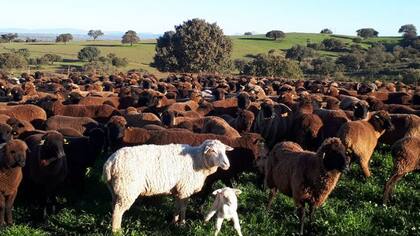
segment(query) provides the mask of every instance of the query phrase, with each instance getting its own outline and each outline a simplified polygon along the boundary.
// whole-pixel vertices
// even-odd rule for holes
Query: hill
[[[109,53],[113,53],[120,57],[126,57],[129,61],[129,65],[122,70],[135,69],[143,69],[153,73],[159,73],[156,69],[151,67],[150,64],[153,60],[156,39],[143,40],[139,43],[132,46],[127,45],[123,45],[118,41],[114,40],[80,41],[74,41],[65,45],[61,43],[48,42],[26,43],[4,43],[0,44],[0,53],[7,52],[16,49],[25,48],[29,49],[32,57],[39,57],[47,53],[54,53],[63,57],[64,61],[51,66],[43,66],[42,70],[46,71],[67,70],[68,67],[80,67],[83,63],[78,61],[77,54],[84,46],[97,46],[101,51],[103,56]],[[265,53],[272,49],[287,49],[297,44],[306,45],[308,42],[313,43],[318,43],[327,38],[335,38],[340,40],[347,44],[351,43],[354,36],[336,35],[330,35],[310,33],[288,33],[285,39],[275,41],[267,38],[263,35],[243,36],[230,36],[233,42],[233,48],[232,59],[244,58],[261,53]],[[387,44],[397,44],[401,37],[379,37],[362,41],[360,45],[366,48],[370,44],[376,42],[381,42]],[[321,55],[326,56],[336,56],[340,53],[333,52],[321,51]]]

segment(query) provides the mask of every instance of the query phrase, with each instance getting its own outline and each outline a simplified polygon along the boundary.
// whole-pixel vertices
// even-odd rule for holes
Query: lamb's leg
[[[17,192],[16,192],[6,197],[5,206],[5,210],[6,224],[11,225],[13,224],[12,211],[13,204],[16,196],[17,194]]]
[[[298,208],[298,214],[300,221],[300,233],[302,236],[304,232],[304,228],[305,212],[305,207],[306,206],[302,205]]]
[[[205,222],[208,222],[214,215],[217,211],[217,209],[216,202],[214,202],[210,211],[206,216],[205,218]]]
[[[242,236],[241,229],[239,221],[239,219],[238,215],[235,211],[235,214],[234,214],[232,219],[234,224],[234,227],[237,232],[239,236]]]
[[[276,188],[272,188],[269,195],[269,199],[268,203],[267,208],[268,209],[270,210],[273,202],[275,198],[277,191],[277,189]]]
[[[219,233],[221,229],[221,228],[224,218],[218,217],[217,216],[216,225],[216,230],[214,235],[217,236]]]
[[[4,198],[3,194],[0,193],[0,227],[4,225],[5,224],[4,220],[5,208],[5,196]]]
[[[383,204],[387,204],[392,193],[394,189],[396,184],[404,175],[405,174],[395,174],[393,175],[392,175],[385,185],[384,191]]]

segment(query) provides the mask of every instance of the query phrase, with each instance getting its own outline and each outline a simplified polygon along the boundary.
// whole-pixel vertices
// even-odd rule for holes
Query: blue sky
[[[407,23],[415,24],[420,30],[420,1],[414,0],[321,0],[297,0],[293,1],[279,0],[210,0],[179,0],[175,1],[163,0],[121,0],[117,1],[105,0],[70,0],[66,1],[54,0],[5,0],[0,3],[1,11],[0,28],[21,28],[34,29],[57,28],[72,28],[88,30],[94,28],[110,31],[124,31],[131,29],[141,32],[161,33],[168,30],[188,19],[195,18],[203,18],[210,22],[217,22],[222,28],[226,34],[234,34],[249,31],[264,33],[273,29],[278,29],[288,32],[318,32],[323,28],[327,27],[339,34],[349,34],[354,35],[356,30],[363,27],[372,27],[379,31],[380,35],[397,35],[398,27]]]

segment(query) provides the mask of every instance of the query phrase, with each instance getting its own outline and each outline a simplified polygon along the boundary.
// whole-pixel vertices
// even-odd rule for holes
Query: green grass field
[[[387,207],[382,205],[382,196],[383,186],[390,174],[392,167],[392,159],[389,153],[389,147],[385,147],[374,153],[371,164],[373,176],[366,180],[361,177],[361,172],[358,166],[354,164],[349,172],[343,175],[336,188],[332,193],[324,206],[317,210],[315,214],[315,221],[311,227],[312,235],[418,235],[420,223],[420,175],[413,173],[405,177],[398,183],[395,193],[395,197]],[[82,196],[75,196],[69,193],[61,201],[62,207],[57,214],[42,223],[33,223],[30,219],[30,208],[21,203],[19,199],[15,202],[15,209],[14,213],[16,225],[0,230],[0,236],[43,235],[110,235],[111,201],[110,194],[100,176],[105,156],[89,174],[86,191]],[[279,193],[271,210],[267,210],[268,191],[259,189],[252,183],[255,179],[254,174],[243,174],[236,186],[244,192],[239,196],[239,206],[238,211],[244,235],[297,235],[299,226],[292,199]],[[200,206],[191,199],[187,211],[187,225],[180,227],[169,224],[175,204],[171,197],[140,198],[123,217],[123,223],[124,235],[211,235],[214,231],[215,219],[206,225],[203,221],[203,214],[200,210]],[[232,224],[225,221],[222,227],[221,235],[236,235]],[[210,207],[214,197],[209,197],[204,206],[205,214]],[[214,188],[223,186],[219,183]]]
[[[118,41],[99,41],[74,41],[67,44],[50,42],[30,43],[6,43],[0,44],[0,53],[9,51],[13,49],[28,48],[32,57],[39,57],[47,53],[54,53],[62,56],[65,60],[52,66],[44,66],[43,71],[53,71],[59,69],[65,70],[70,66],[80,66],[83,64],[77,60],[77,54],[84,46],[98,46],[104,56],[109,53],[115,53],[117,56],[129,58],[129,65],[121,70],[136,69],[144,69],[153,73],[160,74],[156,69],[150,66],[153,59],[156,40],[143,40],[139,43],[132,46],[127,45],[123,45]],[[307,42],[318,43],[326,38],[333,37],[341,40],[347,43],[351,43],[353,36],[329,35],[310,33],[288,33],[285,39],[275,41],[267,38],[263,35],[245,36],[231,36],[233,43],[232,59],[243,58],[249,55],[255,55],[259,53],[266,53],[271,49],[278,49],[282,50],[290,48],[297,44],[306,45]],[[365,40],[361,44],[362,47],[367,47],[368,43],[379,42],[395,43],[401,38],[397,37],[379,37]],[[321,55],[332,56],[336,56],[337,53],[321,51]]]

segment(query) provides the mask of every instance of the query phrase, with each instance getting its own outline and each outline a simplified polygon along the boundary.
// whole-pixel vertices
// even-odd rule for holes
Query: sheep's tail
[[[112,170],[114,162],[112,161],[114,156],[114,154],[109,157],[109,158],[105,163],[103,167],[103,172],[102,177],[105,182],[108,183],[111,181],[112,177]]]

